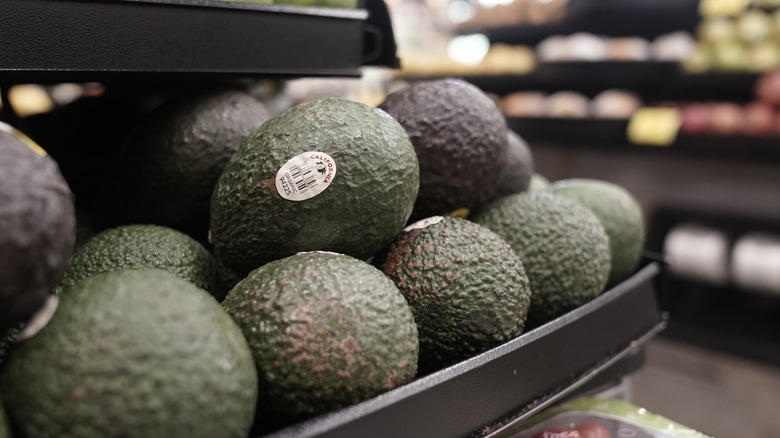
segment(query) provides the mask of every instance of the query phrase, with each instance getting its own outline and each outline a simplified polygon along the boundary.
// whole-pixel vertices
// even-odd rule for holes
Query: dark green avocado
[[[611,268],[608,286],[614,286],[631,275],[637,268],[644,248],[645,236],[644,214],[641,206],[636,198],[625,188],[617,184],[607,181],[589,178],[571,178],[553,182],[549,188],[556,194],[567,197],[581,203],[588,208],[599,218],[610,240],[611,258]]]
[[[529,279],[532,293],[531,306],[528,313],[528,323],[530,327],[537,327],[593,299],[604,290],[610,272],[610,257],[609,238],[597,217],[588,209],[576,201],[546,191],[519,193],[498,198],[476,214],[472,220],[487,227],[505,239],[520,257]]]
[[[454,217],[434,216],[410,225],[374,262],[393,281],[406,298],[412,310],[418,327],[420,342],[420,373],[425,374],[469,358],[501,344],[522,333],[531,298],[528,279],[521,261],[507,242],[487,228],[465,219]]]
[[[304,251],[322,250],[341,253],[365,260],[384,248],[404,226],[411,213],[419,189],[419,168],[414,150],[403,128],[384,111],[345,99],[330,97],[303,103],[283,111],[246,138],[227,165],[217,184],[212,198],[211,219],[211,237],[217,258],[228,268],[242,276],[265,263]]]
[[[376,268],[365,262],[346,255],[326,252],[304,252],[268,263],[253,271],[230,291],[223,302],[223,306],[239,325],[250,346],[259,374],[260,388],[258,422],[279,424],[299,420],[351,405],[406,383],[416,375],[418,354],[418,334],[411,310],[395,285]]]
[[[507,130],[508,138],[508,151],[507,156],[500,174],[498,186],[494,196],[498,197],[514,193],[518,193],[528,191],[535,169],[535,165],[532,152],[525,140],[513,130]]]
[[[420,189],[410,221],[414,221],[436,215],[446,215],[461,209],[474,210],[493,198],[499,182],[499,177],[507,155],[507,129],[504,117],[495,102],[477,87],[457,78],[417,82],[388,95],[380,107],[394,117],[407,131],[417,154],[420,167]]]
[[[187,233],[199,241],[206,242],[209,225],[210,198],[217,181],[229,159],[236,151],[244,138],[264,123],[270,116],[264,104],[247,93],[232,89],[218,89],[199,92],[189,92],[166,102],[141,121],[129,137],[117,164],[117,172],[112,180],[116,185],[115,189],[107,193],[107,203],[113,207],[110,225],[146,223],[166,226]]]
[[[59,298],[59,306],[51,319],[36,335],[16,345],[0,373],[0,388],[8,416],[19,438],[57,438],[70,437],[91,438],[124,437],[165,438],[247,438],[252,423],[258,392],[257,374],[247,342],[233,320],[207,292],[172,274],[159,269],[134,269],[100,273],[80,281]]]
[[[42,149],[23,134],[6,124],[0,124],[0,333],[30,318],[48,298],[70,260],[74,248],[76,224],[74,200],[68,184],[61,175],[57,163]]]
[[[215,259],[203,245],[188,235],[172,228],[149,224],[134,224],[119,226],[105,230],[91,237],[78,248],[57,289],[58,294],[86,278],[100,273],[120,270],[154,268],[164,270],[192,283],[212,294],[216,299],[221,300],[227,291],[220,282],[218,270]]]

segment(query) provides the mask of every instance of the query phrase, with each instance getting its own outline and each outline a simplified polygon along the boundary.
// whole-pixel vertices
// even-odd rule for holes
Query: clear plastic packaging
[[[645,409],[620,400],[607,398],[582,397],[559,404],[540,413],[523,422],[506,428],[493,437],[498,438],[700,438],[711,438],[706,435],[659,415],[649,412]]]

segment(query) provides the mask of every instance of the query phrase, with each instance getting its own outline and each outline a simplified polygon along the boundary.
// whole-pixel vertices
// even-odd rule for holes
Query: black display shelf
[[[670,313],[670,321],[662,336],[774,365],[780,365],[780,296],[771,293],[739,287],[728,280],[722,284],[716,285],[693,278],[681,278],[668,269],[658,276],[661,307]],[[747,233],[762,232],[778,235],[780,231],[780,218],[752,217],[731,213],[662,206],[657,208],[649,218],[647,241],[648,248],[659,253],[663,251],[664,239],[673,228],[682,223],[695,224],[720,231],[732,243]]]
[[[569,0],[566,15],[561,21],[546,24],[509,26],[496,28],[470,29],[463,33],[483,33],[493,42],[516,44],[534,45],[550,35],[567,35],[578,32],[588,32],[600,35],[616,37],[625,36],[634,36],[652,39],[664,34],[681,30],[693,32],[700,20],[698,12],[698,0],[624,0],[617,2],[610,0]]]
[[[423,377],[376,397],[344,409],[271,433],[267,438],[370,436],[374,438],[484,436],[506,425],[524,419],[554,402],[585,388],[591,383],[619,378],[642,366],[636,359],[644,343],[665,327],[666,317],[657,300],[655,281],[662,268],[659,262],[646,260],[642,268],[630,278],[586,304],[507,343],[468,360]],[[633,365],[625,367],[626,361]]]
[[[397,66],[392,30],[383,0],[367,0],[362,9],[351,9],[251,3],[219,0],[4,0],[0,15],[3,24],[0,29],[0,80],[6,82],[84,80],[145,75],[167,75],[171,77],[229,75],[300,76],[358,76],[362,65],[386,64],[391,67]]]
[[[469,75],[461,77],[484,91],[502,96],[519,91],[541,91],[550,93],[563,90],[576,91],[591,97],[607,89],[622,88],[634,92],[649,104],[667,101],[723,101],[746,102],[755,98],[754,84],[762,73],[754,72],[727,72],[687,73],[675,62],[645,61],[568,61],[566,62],[541,62],[533,72],[520,75]]]
[[[602,147],[627,147],[626,134],[629,120],[623,119],[571,118],[539,117],[507,117],[508,127],[517,133],[532,145],[550,143],[563,144],[575,147],[595,146]]]
[[[508,127],[516,132],[534,147],[545,147],[549,146],[579,148],[594,148],[615,150],[627,153],[669,153],[689,155],[711,160],[736,160],[752,162],[780,161],[780,134],[761,136],[698,134],[679,134],[674,142],[667,146],[650,146],[632,143],[627,139],[628,119],[570,118],[536,117],[507,117]]]
[[[659,91],[659,83],[674,81],[679,74],[679,65],[675,62],[627,61],[563,61],[559,62],[540,62],[534,71],[527,74],[517,75],[477,75],[465,76],[461,78],[488,92],[503,95],[519,91],[541,91],[550,93],[563,90],[576,91],[592,97],[604,90],[617,88],[628,89],[645,96],[657,95]]]

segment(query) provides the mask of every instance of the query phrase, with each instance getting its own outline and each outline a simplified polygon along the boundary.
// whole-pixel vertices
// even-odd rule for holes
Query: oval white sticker
[[[413,230],[422,229],[429,227],[429,226],[437,224],[443,220],[443,216],[434,216],[426,218],[417,221],[409,225],[403,229],[404,232],[408,232]]]
[[[301,201],[309,199],[321,193],[330,186],[336,175],[336,162],[331,156],[324,152],[310,151],[298,155],[290,159],[278,170],[275,182],[279,195],[288,200],[295,201]]]

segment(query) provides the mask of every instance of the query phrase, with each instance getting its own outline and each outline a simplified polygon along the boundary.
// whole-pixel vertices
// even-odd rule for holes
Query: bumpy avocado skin
[[[376,268],[367,263],[345,255],[323,252],[306,252],[271,262],[253,271],[230,291],[222,305],[239,325],[251,347],[260,378],[260,394],[258,422],[284,424],[353,404],[408,382],[416,373],[419,347],[418,334],[411,311],[395,285]]]
[[[10,126],[0,123],[0,333],[28,319],[45,301],[60,278],[69,261],[74,248],[76,220],[73,196],[67,183],[61,175],[57,163],[27,138],[18,136]]]
[[[119,158],[116,174],[112,181],[118,184],[107,196],[107,202],[113,207],[110,225],[141,223],[149,223],[167,226],[185,232],[200,241],[206,241],[209,224],[210,198],[217,181],[229,159],[236,151],[244,138],[264,123],[271,116],[264,104],[245,92],[227,88],[185,94],[166,102],[142,120],[129,137]]]
[[[411,307],[418,327],[420,342],[419,373],[425,374],[467,359],[514,338],[522,333],[531,298],[529,283],[521,262],[509,244],[487,228],[464,219],[439,216],[423,220],[434,223],[417,229],[414,224],[400,234],[387,250],[378,257],[375,263],[400,289]]]
[[[18,438],[105,437],[152,438],[188,437],[193,438],[247,438],[253,420],[257,397],[257,375],[248,345],[237,326],[213,297],[190,283],[160,269],[116,271],[94,275],[62,293],[57,311],[47,325],[33,337],[17,345],[0,373],[0,389],[6,402],[6,410]]]
[[[608,286],[612,286],[627,278],[635,271],[640,260],[644,246],[645,236],[644,214],[639,203],[630,192],[617,184],[606,181],[586,178],[574,178],[557,181],[551,184],[551,188],[554,193],[567,197],[581,203],[588,208],[599,218],[610,240],[611,258],[611,268]]]
[[[325,98],[300,104],[284,111],[267,122],[245,140],[227,165],[214,190],[211,213],[211,234],[216,256],[229,268],[242,275],[264,264],[302,251],[325,250],[367,259],[386,246],[404,226],[410,215],[419,189],[419,169],[417,159],[408,137],[401,126],[383,111],[341,98]],[[291,158],[308,151],[325,152],[337,163],[335,176],[326,189],[314,197],[303,201],[288,200],[279,195],[275,183],[277,173]]]
[[[478,88],[458,78],[417,82],[390,94],[380,106],[403,125],[410,137],[418,157],[420,168],[420,190],[410,221],[414,221],[436,215],[445,215],[460,209],[477,209],[493,197],[498,184],[500,172],[507,155],[507,129],[505,119],[494,101]]]
[[[57,287],[57,293],[61,292],[88,277],[100,273],[124,269],[156,268],[170,272],[209,292],[218,300],[222,299],[227,291],[220,282],[216,261],[209,251],[193,238],[179,231],[164,226],[145,224],[133,224],[120,226],[103,231],[88,239],[75,253],[71,263]]]
[[[505,239],[520,257],[530,281],[532,298],[527,320],[529,327],[537,327],[593,299],[604,290],[610,270],[610,256],[609,239],[597,217],[589,210],[575,201],[546,191],[508,195],[496,200],[477,213],[472,220],[489,228]]]

